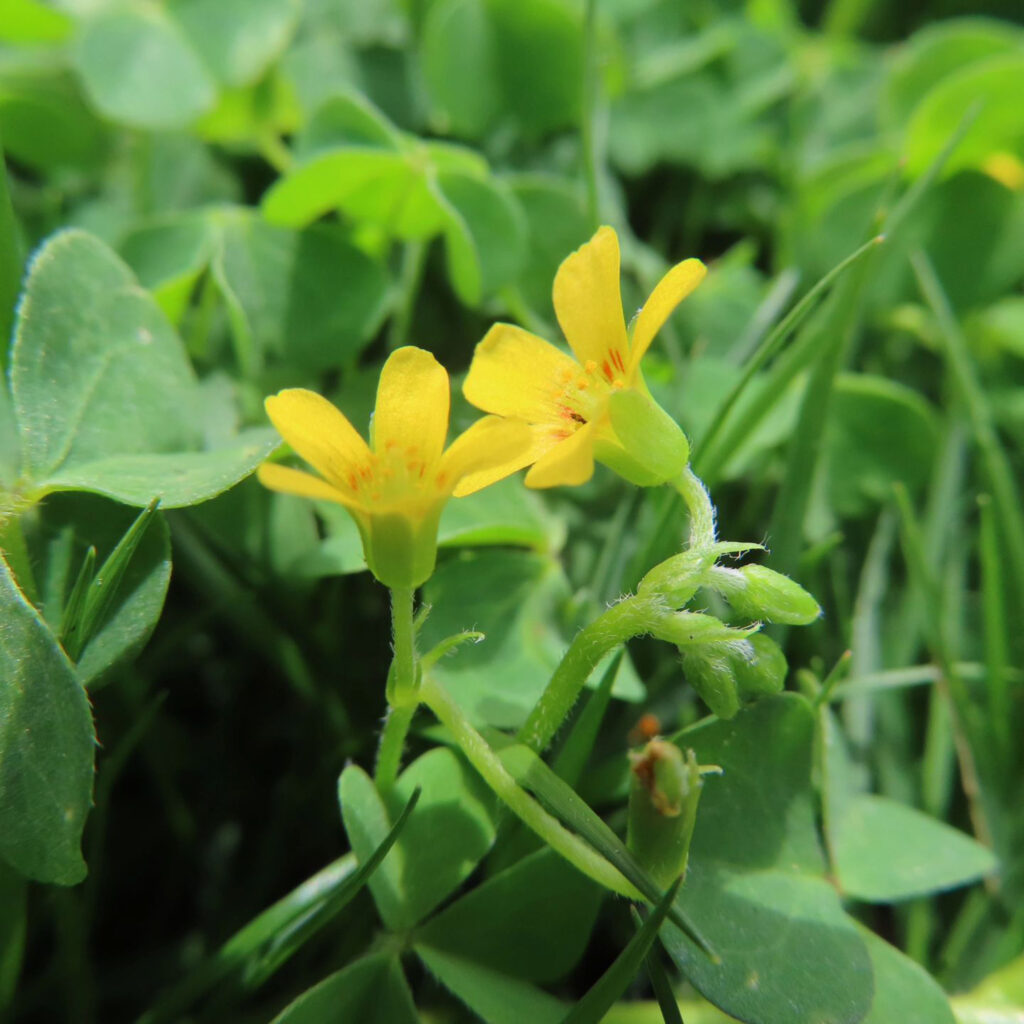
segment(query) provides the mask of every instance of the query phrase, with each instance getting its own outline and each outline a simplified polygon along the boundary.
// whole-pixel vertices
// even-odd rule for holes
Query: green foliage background
[[[281,387],[306,386],[328,395],[365,428],[379,367],[389,351],[408,342],[433,350],[457,378],[495,319],[557,339],[550,284],[559,262],[604,222],[618,229],[623,248],[625,308],[635,310],[671,263],[698,255],[712,267],[708,279],[663,330],[645,364],[656,399],[681,422],[726,536],[763,540],[778,568],[817,596],[826,615],[810,628],[771,634],[786,648],[790,689],[814,695],[847,650],[853,653],[829,698],[814,705],[791,693],[742,712],[734,721],[695,725],[705,715],[676,658],[653,640],[631,643],[576,790],[617,829],[624,827],[627,732],[651,710],[724,777],[707,781],[682,897],[690,915],[726,950],[721,970],[666,924],[665,949],[693,986],[745,1021],[1015,1021],[1024,1004],[1024,31],[1016,4],[872,3],[871,0],[0,0],[0,1014],[23,1020],[558,1020],[588,990],[635,933],[622,902],[609,900],[554,855],[498,833],[489,791],[447,747],[418,759],[385,807],[357,766],[341,777],[344,831],[334,801],[339,774],[347,762],[370,766],[385,704],[387,594],[364,572],[358,536],[342,510],[269,494],[247,476],[273,446],[261,399]],[[463,649],[435,669],[479,727],[518,728],[578,627],[678,549],[686,524],[675,495],[636,490],[603,470],[585,487],[539,495],[509,481],[448,507],[421,649],[466,628],[487,641]],[[334,910],[295,892],[247,931],[236,932],[351,845],[364,861],[422,785],[395,852],[361,889],[350,858],[318,876]],[[772,328],[829,271],[879,232],[886,238],[842,275],[725,408]],[[608,1021],[661,1021],[642,974]],[[686,987],[686,1021],[724,1021]],[[426,716],[414,731],[413,755],[436,741]]]

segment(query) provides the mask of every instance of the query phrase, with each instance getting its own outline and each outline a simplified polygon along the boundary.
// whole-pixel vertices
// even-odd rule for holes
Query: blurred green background
[[[1024,951],[1024,810],[1021,806],[1024,524],[1019,500],[1024,432],[1024,36],[1020,3],[749,0],[731,3],[648,0],[177,0],[146,2],[0,0],[0,130],[18,239],[25,255],[54,230],[81,226],[118,250],[182,335],[205,395],[198,429],[211,439],[263,421],[262,396],[285,385],[318,388],[364,427],[380,362],[403,342],[432,349],[457,378],[491,322],[509,319],[556,340],[550,285],[560,260],[606,222],[622,237],[626,311],[636,308],[670,264],[694,255],[710,263],[710,277],[667,325],[649,358],[651,390],[688,432],[725,536],[766,540],[773,566],[800,579],[827,609],[816,626],[782,637],[792,666],[823,677],[847,648],[854,657],[836,709],[846,741],[848,791],[883,793],[975,834],[996,850],[1003,868],[995,883],[911,901],[853,901],[857,915],[956,992],[967,992]],[[345,515],[265,493],[251,479],[206,505],[168,515],[175,564],[163,616],[143,653],[100,674],[89,690],[100,735],[96,805],[85,836],[90,878],[77,890],[30,889],[26,954],[11,1013],[23,1021],[129,1020],[241,924],[345,849],[333,792],[344,759],[373,760],[388,654],[386,593],[361,570],[358,541]],[[679,546],[682,513],[666,493],[636,491],[602,472],[586,488],[537,496],[512,483],[450,508],[442,527],[443,563],[426,589],[431,637],[476,625],[496,639],[441,667],[446,683],[481,723],[518,725],[573,629]],[[645,705],[673,728],[702,714],[669,653],[637,642],[582,790],[599,810],[622,803],[625,736]],[[376,925],[365,894],[327,938],[306,949],[264,988],[194,1019],[261,1020],[365,945]],[[889,236],[756,378],[706,444],[723,403],[772,325],[825,274],[884,227]],[[42,542],[73,522],[76,550],[125,528],[131,512],[92,496],[51,498],[34,527]],[[562,994],[581,993],[625,940],[620,918],[603,912],[586,956],[560,983]],[[425,975],[414,975],[423,1004],[459,1020],[459,1006]]]

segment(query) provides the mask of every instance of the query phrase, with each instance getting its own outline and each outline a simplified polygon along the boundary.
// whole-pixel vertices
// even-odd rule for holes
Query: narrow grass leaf
[[[562,1024],[598,1024],[631,983],[657,936],[658,932],[668,913],[682,881],[680,877],[662,897],[643,925],[610,967],[564,1018]]]
[[[609,862],[654,905],[662,898],[663,892],[610,827],[587,805],[585,801],[533,751],[523,744],[512,743],[492,729],[488,736],[506,768],[519,784],[534,794],[540,802],[565,825],[580,836]],[[714,955],[707,943],[678,908],[672,907],[669,912],[669,919],[709,956]],[[500,747],[501,741],[508,745]]]
[[[82,597],[81,612],[77,613],[64,636],[65,647],[71,659],[76,660],[88,642],[96,632],[110,608],[121,580],[158,507],[159,499],[154,499],[138,516],[92,579]]]
[[[658,956],[656,948],[652,945],[645,956],[644,962],[662,1017],[664,1024],[684,1024],[681,1012],[669,978]],[[634,921],[638,928],[642,927],[643,921],[635,907],[631,907],[631,913]]]
[[[625,652],[620,650],[614,657],[606,669],[596,690],[590,696],[553,763],[553,770],[570,786],[574,788],[579,781],[593,748],[610,699],[613,685]]]
[[[20,282],[22,261],[20,255],[15,221],[9,194],[3,156],[2,138],[0,138],[0,371],[4,367],[8,343],[13,325],[15,304]]]

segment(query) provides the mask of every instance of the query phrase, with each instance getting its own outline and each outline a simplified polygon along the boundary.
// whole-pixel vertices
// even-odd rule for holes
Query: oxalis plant
[[[784,692],[787,658],[765,628],[807,625],[822,615],[816,600],[794,581],[756,561],[761,544],[719,539],[713,500],[691,465],[688,438],[647,390],[641,359],[670,314],[702,282],[706,268],[693,258],[670,268],[628,325],[623,313],[617,233],[604,226],[557,269],[552,301],[570,352],[510,323],[493,325],[477,347],[462,388],[469,403],[486,413],[448,444],[450,385],[446,370],[424,349],[401,345],[383,363],[367,439],[327,398],[293,387],[266,398],[265,411],[286,446],[265,428],[204,442],[193,418],[204,400],[166,321],[118,258],[82,231],[58,234],[35,255],[19,305],[11,361],[10,433],[21,454],[9,464],[3,511],[2,597],[5,737],[0,779],[6,913],[25,901],[23,877],[70,886],[86,874],[79,841],[93,798],[91,770],[95,739],[84,684],[143,642],[168,585],[167,531],[157,510],[199,503],[253,472],[272,491],[344,508],[356,525],[368,569],[390,593],[392,646],[388,675],[377,682],[386,705],[373,772],[349,763],[337,783],[341,814],[351,851],[267,910],[155,999],[142,1021],[169,1021],[261,986],[368,888],[379,920],[335,972],[287,1005],[279,1021],[416,1021],[418,1013],[406,971],[415,963],[485,1022],[599,1021],[635,984],[651,985],[650,1019],[680,1020],[676,991],[682,982],[723,1013],[742,1021],[778,1024],[892,1020],[891,1009],[910,1004],[941,1021],[945,1000],[925,974],[847,914],[830,879],[818,832],[818,790],[840,753],[826,703],[843,665],[825,679],[802,673],[803,695]],[[540,694],[516,730],[499,730],[464,705],[440,671],[490,639],[472,627],[428,641],[431,607],[415,598],[435,573],[440,518],[446,506],[523,471],[527,488],[572,488],[590,480],[598,461],[638,488],[667,488],[679,498],[663,528],[680,539],[680,550],[642,572],[634,592],[587,611],[548,679],[521,681]],[[677,648],[676,687],[692,687],[710,714],[670,735],[648,714],[614,754],[623,780],[599,814],[587,800],[587,767],[624,660],[623,644],[639,636]],[[622,907],[621,949],[572,996],[563,981],[583,950],[605,896]],[[97,516],[89,527],[95,542],[79,562],[59,495],[77,489],[146,507],[133,521]],[[100,380],[110,367],[108,331],[115,331],[130,370],[101,416],[89,414],[88,368]],[[991,869],[988,852],[960,836],[960,874]],[[109,454],[127,428],[160,454]],[[411,735],[422,752],[406,764]],[[47,672],[45,693],[32,681]]]
[[[371,864],[398,829],[425,788],[434,808],[474,799],[478,829],[448,833],[441,815],[423,817],[416,846],[406,832],[369,880],[393,950],[415,947],[428,967],[486,1017],[489,996],[476,979],[463,980],[416,927],[475,865],[474,844],[497,842],[496,856],[516,842],[515,818],[541,841],[543,849],[506,869],[514,879],[505,899],[529,898],[531,869],[554,870],[552,852],[602,889],[652,909],[636,937],[601,985],[571,1012],[535,990],[508,993],[508,1019],[599,1019],[631,979],[637,957],[646,956],[660,927],[671,954],[705,981],[724,1008],[742,1011],[745,990],[759,992],[759,972],[748,973],[743,988],[730,983],[738,966],[715,920],[729,914],[727,895],[704,892],[693,902],[684,881],[704,776],[724,772],[719,764],[700,764],[695,748],[655,736],[629,754],[631,773],[625,843],[581,798],[566,775],[543,760],[596,668],[612,652],[633,637],[648,635],[678,648],[683,677],[713,712],[704,726],[733,719],[741,707],[782,690],[788,666],[779,645],[761,632],[762,623],[808,624],[821,614],[815,599],[792,580],[759,564],[737,565],[734,559],[762,545],[718,540],[712,499],[689,465],[689,445],[679,426],[655,403],[644,382],[640,361],[661,325],[706,274],[700,260],[688,259],[669,270],[627,327],[619,289],[619,246],[615,231],[605,226],[559,266],[552,301],[572,355],[517,326],[497,323],[478,345],[463,387],[468,401],[488,413],[448,445],[449,375],[428,351],[409,346],[395,350],[382,368],[368,443],[332,403],[305,389],[288,389],[266,399],[267,414],[290,447],[317,475],[270,460],[259,467],[260,482],[273,490],[343,504],[356,522],[371,573],[391,592],[393,655],[385,689],[388,706],[373,777],[354,764],[342,773],[338,789],[344,823],[359,863]],[[478,728],[432,670],[466,642],[487,642],[482,634],[463,631],[421,652],[416,634],[431,609],[415,607],[415,594],[435,568],[439,517],[446,502],[473,493],[527,466],[525,485],[536,488],[578,485],[590,480],[597,459],[637,486],[669,486],[680,494],[689,518],[684,550],[648,570],[636,588],[581,627],[516,736]],[[312,1019],[333,1001],[353,999],[368,971],[396,971],[380,954],[349,968],[295,1002],[281,1019]],[[443,727],[443,744],[400,771],[407,732],[421,706]],[[561,758],[578,756],[592,738],[584,715],[564,740]],[[709,593],[723,596],[733,611],[734,625],[703,610]],[[409,886],[404,880],[434,863],[440,878]],[[840,996],[835,986],[818,980],[822,1008]],[[478,900],[497,884],[509,885],[504,873],[474,892]],[[388,983],[397,1002],[406,990],[394,979]],[[458,902],[434,920],[458,913]]]

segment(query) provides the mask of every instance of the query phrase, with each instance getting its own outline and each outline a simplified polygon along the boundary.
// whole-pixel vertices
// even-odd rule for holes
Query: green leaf
[[[34,258],[19,309],[11,366],[12,397],[20,431],[24,482],[38,496],[56,490],[88,490],[144,507],[156,496],[165,508],[197,503],[227,488],[252,471],[277,443],[273,430],[250,431],[206,451],[197,451],[203,440],[201,413],[207,411],[210,397],[199,388],[181,344],[150,296],[137,285],[128,268],[100,241],[81,231],[66,231],[50,240]]]
[[[417,944],[414,948],[429,970],[449,989],[488,1024],[522,1024],[528,1020],[532,1024],[559,1024],[566,1011],[565,1005],[554,997],[520,980],[448,953],[444,953],[423,944]]]
[[[574,123],[581,105],[583,70],[581,18],[576,10],[556,0],[520,0],[515,4],[496,0],[443,0],[432,5],[424,24],[421,50],[426,81],[434,109],[433,117],[442,129],[460,135],[479,136],[490,130],[503,114],[525,133],[536,135]]]
[[[27,538],[35,572],[40,585],[42,611],[54,632],[66,630],[72,587],[88,550],[97,550],[102,560],[112,553],[132,523],[133,515],[108,501],[88,495],[55,495],[41,506],[36,522],[26,522]],[[112,602],[76,660],[79,679],[86,685],[120,660],[139,648],[151,633],[161,613],[171,571],[169,534],[163,517],[159,515],[139,543],[112,595]],[[85,592],[93,579],[90,573],[83,591],[79,614],[84,610]],[[108,586],[111,578],[101,571],[100,576]]]
[[[31,43],[60,42],[67,38],[74,26],[67,15],[48,6],[38,0],[4,0],[3,19],[0,23],[0,40],[15,43]]]
[[[92,799],[95,740],[88,699],[72,668],[42,619],[18,589],[6,561],[0,556],[0,856],[21,873],[38,881],[73,886],[84,877],[87,869],[80,852],[81,834]]]
[[[4,365],[4,355],[14,319],[14,308],[20,284],[22,260],[19,240],[7,183],[7,173],[3,155],[3,140],[0,136],[0,368]]]
[[[651,912],[647,919],[615,961],[565,1017],[562,1024],[599,1024],[606,1013],[632,982],[658,934],[658,930],[665,919],[682,881],[680,877]]]
[[[810,779],[814,736],[814,714],[803,698],[790,694],[761,700],[728,722],[715,721],[690,729],[672,741],[694,748],[700,763],[721,765],[724,774],[705,783],[690,852],[689,873],[678,902],[720,957],[714,961],[703,955],[670,923],[661,929],[664,945],[686,978],[714,1005],[750,1024],[820,1024],[821,1020],[851,1024],[866,1015],[872,998],[872,973],[868,954],[852,920],[845,916],[834,888],[824,880],[824,863],[815,825],[815,798]]]
[[[891,902],[964,885],[993,872],[998,864],[991,851],[972,838],[917,810],[881,796],[859,795],[846,804],[834,836],[834,857],[840,888],[849,896],[875,902]]]
[[[565,529],[563,524],[549,513],[536,493],[524,488],[519,480],[507,479],[462,498],[448,502],[442,515],[439,530],[439,545],[453,547],[486,546],[521,546],[544,552],[558,550],[564,539]]]
[[[1016,52],[971,63],[960,71],[945,78],[930,91],[916,108],[907,129],[906,164],[908,173],[915,175],[922,173],[942,150],[949,137],[950,126],[958,123],[973,109],[977,110],[976,120],[950,156],[945,168],[946,175],[964,167],[979,167],[994,153],[1003,151],[1014,152],[1020,137],[1019,110],[1016,99],[1024,89],[1024,57]]]
[[[467,305],[475,305],[518,276],[525,256],[526,227],[523,216],[508,190],[490,181],[457,172],[443,172],[436,178],[436,196],[444,213],[448,273],[456,293]]]
[[[0,1013],[9,1007],[16,990],[24,956],[27,927],[27,888],[26,880],[0,860]]]
[[[355,765],[345,769],[338,783],[343,822],[359,862],[364,863],[391,827],[394,820],[416,786],[423,789],[418,808],[396,844],[370,880],[370,888],[384,922],[392,929],[408,929],[420,921],[466,879],[494,841],[493,795],[459,757],[447,748],[437,748],[420,757],[404,771],[386,800],[381,797],[369,776]]]
[[[331,975],[299,997],[274,1019],[274,1024],[345,1024],[356,1021],[375,1024],[415,1024],[419,1020],[398,959],[388,954],[380,953],[361,958],[341,971]]]
[[[1024,955],[1018,957],[987,976],[984,980],[968,993],[957,997],[953,1000],[958,1024],[1019,1024],[1020,1014],[1024,1004]]]
[[[300,10],[300,0],[172,0],[168,8],[207,68],[224,84],[232,86],[248,85],[255,81],[285,48],[295,27]]]
[[[588,941],[604,891],[550,849],[542,849],[481,884],[437,915],[416,932],[415,942],[505,974],[536,983],[552,982],[567,973],[577,963]]]
[[[519,728],[536,701],[567,645],[554,627],[567,594],[567,582],[558,563],[549,556],[518,551],[482,550],[442,564],[424,587],[423,598],[433,609],[421,632],[421,646],[426,650],[451,635],[470,629],[484,633],[486,639],[437,664],[433,673],[474,721],[502,728]],[[643,692],[637,681],[622,672],[612,693],[621,699],[638,700]],[[491,581],[483,594],[478,585],[481,578]]]
[[[857,516],[891,500],[893,482],[901,481],[915,494],[926,483],[938,437],[936,417],[933,409],[919,393],[899,383],[880,377],[857,374],[844,374],[837,377],[831,410],[826,428],[826,466],[829,500],[839,515]],[[900,444],[892,443],[897,436]]]
[[[345,239],[335,227],[317,225],[300,232],[272,226],[245,208],[212,211],[209,217],[219,236],[214,265],[215,278],[238,305],[238,314],[245,319],[243,334],[252,338],[259,352],[275,353],[293,367],[310,374],[349,364],[372,338],[383,314],[387,283],[382,268]]]
[[[863,1024],[954,1024],[953,1012],[943,990],[925,969],[866,928],[860,930],[870,956],[875,980],[875,992],[870,1012],[863,1019]],[[1000,1024],[997,1020],[990,1019],[989,1024]]]
[[[84,19],[75,48],[75,60],[88,94],[104,115],[130,126],[151,129],[164,129],[185,126],[211,107],[217,98],[215,82],[179,26],[164,8],[152,4],[128,9],[102,9]]]

